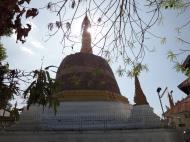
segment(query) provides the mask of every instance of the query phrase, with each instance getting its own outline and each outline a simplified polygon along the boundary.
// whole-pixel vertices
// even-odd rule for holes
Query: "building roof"
[[[166,117],[170,117],[170,116],[182,113],[190,112],[190,96],[185,97],[187,98],[180,100],[182,101],[179,101],[171,108],[167,111],[166,110],[165,115]]]
[[[183,64],[183,67],[186,68],[190,68],[190,55],[188,55]]]
[[[178,86],[179,89],[182,90],[185,94],[190,95],[190,78],[188,78],[180,84]]]
[[[190,77],[187,78],[187,79],[180,84],[178,86],[179,89],[185,93],[185,94],[190,95]],[[188,55],[183,64],[183,67],[186,69],[190,69],[190,55]],[[187,73],[186,75],[188,75]]]

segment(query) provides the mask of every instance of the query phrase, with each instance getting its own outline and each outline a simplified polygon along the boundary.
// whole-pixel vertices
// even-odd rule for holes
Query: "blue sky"
[[[156,24],[152,29],[152,32],[163,37],[167,38],[166,44],[161,44],[160,40],[150,36],[149,35],[150,39],[146,41],[146,45],[151,48],[155,48],[155,52],[147,52],[143,63],[148,64],[149,70],[148,72],[143,72],[139,78],[143,90],[151,107],[153,107],[155,112],[160,115],[161,110],[158,98],[156,91],[157,87],[161,87],[163,90],[167,86],[169,89],[174,91],[173,94],[174,102],[185,97],[185,94],[178,89],[176,86],[186,79],[186,76],[180,73],[177,73],[173,68],[174,64],[170,62],[167,58],[167,52],[169,49],[176,50],[180,48],[189,48],[188,45],[179,43],[176,39],[177,34],[175,28],[181,25],[190,18],[189,12],[188,10],[180,16],[176,16],[178,15],[176,10],[164,10],[163,15],[163,21],[160,25]],[[41,68],[43,58],[43,67],[54,65],[59,66],[60,63],[65,56],[80,51],[80,45],[75,47],[74,50],[68,49],[63,50],[63,49],[60,43],[60,34],[54,36],[46,42],[45,41],[48,37],[48,30],[47,26],[49,22],[55,21],[56,18],[54,14],[45,10],[40,10],[39,15],[35,18],[28,21],[33,26],[32,30],[29,34],[26,44],[16,43],[15,35],[10,37],[1,38],[7,50],[8,57],[7,60],[9,63],[11,68],[16,68],[28,71]],[[121,91],[122,95],[126,96],[129,99],[130,103],[133,103],[134,91],[134,80],[126,76],[120,77],[115,73],[119,65],[120,64],[114,62],[110,64],[112,68]],[[190,27],[188,27],[182,32],[182,37],[187,40],[189,40]],[[37,7],[43,7],[47,1],[41,1],[41,3],[35,0],[33,0],[32,6]],[[168,101],[167,96],[164,96],[163,101],[164,107],[166,103],[168,106]],[[73,28],[80,31],[80,26],[76,26],[83,20],[79,18],[79,23]],[[180,58],[180,60],[185,59],[187,55],[183,54]]]

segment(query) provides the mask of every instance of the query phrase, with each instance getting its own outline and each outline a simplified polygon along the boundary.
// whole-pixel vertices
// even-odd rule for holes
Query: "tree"
[[[0,61],[4,60],[6,57],[6,53],[5,49],[1,43],[0,46]]]
[[[48,104],[53,107],[55,111],[58,104],[56,100],[52,96],[55,86],[55,82],[49,75],[48,68],[44,70],[43,69],[32,71],[28,73],[17,69],[10,69],[8,63],[4,62],[6,58],[6,50],[0,42],[0,109],[6,109],[9,104],[9,101],[14,98],[15,94],[20,96],[24,94],[25,99],[29,99],[27,103],[28,107],[32,104],[37,103],[44,106]],[[25,3],[30,4],[30,0],[1,0],[0,3],[0,40],[2,36],[10,36],[14,31],[17,36],[17,41],[24,43],[25,39],[32,28],[30,24],[26,24],[26,28],[22,23],[23,16],[24,14],[26,19],[30,17],[34,18],[34,17],[38,15],[38,10],[35,8],[26,8]],[[11,112],[11,116],[18,118],[18,110],[16,107],[9,111]],[[30,85],[26,90],[21,90],[20,86],[21,81]],[[49,98],[51,95],[51,99]]]
[[[186,54],[190,54],[190,49],[188,48],[181,48],[175,51],[169,49],[168,54],[167,56],[169,60],[175,64],[175,66],[174,66],[177,72],[179,72],[179,71],[185,74],[189,77],[190,77],[190,68],[187,67],[186,69],[183,65],[183,62],[185,61],[180,61],[178,58],[179,56],[183,56],[182,57]],[[179,15],[184,13],[184,12],[188,11],[190,6],[190,2],[188,2],[181,0],[165,0],[162,5],[165,9],[169,8],[177,10],[180,10]],[[182,38],[183,30],[187,30],[185,29],[190,26],[190,19],[186,19],[188,20],[184,21],[184,24],[176,28],[177,34],[176,38],[177,40],[178,41],[189,46],[190,45],[190,41],[186,41],[188,40]],[[185,56],[184,59],[185,60]]]
[[[34,80],[24,92],[24,98],[28,100],[27,103],[27,109],[29,109],[30,105],[37,104],[41,105],[44,107],[48,105],[54,109],[54,110],[56,114],[57,108],[57,107],[59,104],[58,100],[54,97],[54,95],[56,92],[57,86],[57,82],[53,79],[51,78],[49,73],[48,70],[51,66],[50,67],[46,67],[45,70],[39,69],[41,70],[36,70],[33,72],[33,76]]]
[[[70,0],[72,1],[64,0],[59,0],[55,2],[49,2],[47,5],[47,9],[57,14],[58,19],[54,22],[49,23],[48,28],[51,32],[50,37],[60,32],[63,34],[61,41],[63,45],[63,48],[70,46],[72,48],[79,43],[81,42],[76,39],[81,39],[75,35],[74,36],[73,26],[79,19],[87,14],[89,17],[92,25],[97,31],[94,36],[95,37],[92,42],[92,48],[95,47],[99,49],[99,54],[105,57],[108,61],[112,59],[116,60],[121,59],[123,60],[123,64],[119,67],[117,72],[121,74],[127,73],[128,76],[134,76],[138,74],[143,70],[147,70],[147,66],[143,64],[143,60],[147,52],[152,50],[147,47],[145,42],[148,36],[151,36],[159,39],[162,43],[166,43],[166,38],[158,36],[151,32],[151,28],[162,19],[162,9],[184,9],[184,11],[189,8],[189,2],[181,0],[148,0],[143,1],[133,0],[117,0],[113,1],[101,0],[99,3],[94,0],[85,1],[83,0]],[[179,40],[188,43],[190,43],[179,37],[178,38]],[[188,21],[185,25],[187,26],[190,22]],[[183,26],[177,30],[182,30]]]
[[[17,40],[21,41],[23,44],[25,41],[25,39],[24,38],[28,36],[29,31],[31,30],[31,26],[30,24],[26,24],[27,28],[26,26],[25,28],[21,21],[24,14],[26,18],[32,17],[33,18],[38,15],[38,10],[35,8],[27,9],[22,5],[26,2],[28,5],[30,2],[30,0],[1,0],[0,3],[0,13],[1,11],[0,20],[0,36],[10,35],[13,31],[14,30],[17,35]]]
[[[47,8],[51,11],[57,13],[58,19],[57,21],[48,25],[49,30],[53,32],[50,36],[55,34],[59,31],[63,32],[63,36],[61,40],[63,44],[63,47],[65,47],[67,42],[69,42],[72,48],[77,42],[73,35],[72,26],[80,17],[84,17],[86,13],[89,17],[93,27],[97,29],[97,32],[95,36],[94,41],[92,41],[92,48],[95,47],[100,49],[99,55],[107,57],[107,61],[114,57],[116,60],[120,58],[123,60],[124,65],[118,72],[126,71],[127,66],[132,66],[134,70],[132,72],[128,72],[128,75],[133,75],[140,72],[139,68],[140,69],[148,69],[142,63],[143,59],[145,55],[146,45],[143,43],[149,30],[158,20],[160,15],[160,10],[161,2],[142,1],[144,2],[142,4],[135,0],[131,1],[120,0],[112,1],[102,0],[99,4],[94,0],[86,1],[78,0],[74,0],[70,1],[67,0],[63,1],[52,2],[48,3]],[[146,8],[144,13],[139,9]],[[68,17],[69,12],[69,18],[67,19],[63,17]],[[144,15],[147,19],[145,22]],[[84,7],[86,4],[86,10]],[[146,6],[143,5],[146,4]]]
[[[162,8],[169,9],[189,9],[189,2],[182,0],[143,0],[145,1],[131,0],[127,1],[123,0],[118,0],[112,1],[102,0],[99,4],[94,0],[85,1],[83,0],[58,0],[56,1],[50,2],[44,7],[39,9],[46,8],[54,13],[56,13],[58,18],[55,22],[49,23],[48,28],[51,32],[50,37],[54,35],[59,32],[62,32],[62,37],[61,41],[64,48],[67,47],[67,42],[71,48],[72,48],[79,43],[77,39],[81,38],[75,36],[72,29],[75,22],[86,14],[89,16],[92,23],[92,27],[96,28],[97,30],[94,40],[92,42],[92,46],[100,49],[99,55],[106,57],[108,61],[113,58],[118,60],[119,58],[123,60],[123,67],[118,69],[118,72],[122,72],[126,73],[130,76],[140,72],[143,69],[147,70],[146,65],[143,65],[143,60],[146,54],[146,52],[152,50],[146,46],[145,42],[146,38],[150,35],[160,39],[164,44],[166,38],[155,35],[150,31],[151,27],[155,25],[161,19],[162,15]],[[1,23],[0,27],[8,27],[3,29],[0,29],[1,33],[14,29],[17,34],[17,41],[25,42],[24,38],[27,36],[31,28],[31,24],[26,24],[27,28],[23,27],[21,20],[24,14],[26,18],[30,17],[34,17],[38,15],[38,8],[29,8],[24,5],[24,3],[30,4],[30,0],[16,0],[13,2],[10,0],[6,1],[2,1],[0,4],[2,5],[4,15],[7,16],[1,16],[1,21],[6,21]],[[186,26],[190,23],[188,19],[188,22],[181,27],[177,28],[179,32]],[[185,43],[190,43],[179,37],[177,39]],[[132,67],[132,70],[128,71],[130,70],[126,67]],[[10,5],[7,8],[6,5]]]
[[[1,109],[5,110],[9,105],[9,101],[14,98],[15,95],[19,96],[23,96],[24,94],[24,97],[27,101],[27,109],[29,109],[30,105],[34,104],[38,104],[43,106],[43,107],[48,105],[53,108],[56,113],[56,111],[59,104],[59,103],[55,97],[53,96],[56,92],[56,88],[57,86],[55,80],[50,77],[48,69],[52,67],[51,66],[46,68],[43,70],[43,69],[32,71],[28,73],[20,70],[14,69],[9,69],[9,63],[3,64],[0,61],[0,109]],[[28,84],[29,87],[24,90],[23,91],[20,87],[20,83],[24,83]],[[13,112],[11,114],[15,116],[18,112],[17,113],[18,109],[16,107],[9,111]]]

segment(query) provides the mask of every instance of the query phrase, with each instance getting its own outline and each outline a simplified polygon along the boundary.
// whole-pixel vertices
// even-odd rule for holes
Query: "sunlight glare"
[[[91,34],[95,33],[94,32],[93,28],[88,28],[88,30],[87,31]]]

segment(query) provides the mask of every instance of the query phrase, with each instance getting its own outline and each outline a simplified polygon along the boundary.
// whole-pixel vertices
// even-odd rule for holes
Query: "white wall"
[[[0,142],[182,142],[183,140],[175,130],[163,129],[142,129],[140,130],[127,130],[97,131],[27,131],[14,131],[10,131],[6,132],[0,131]]]

